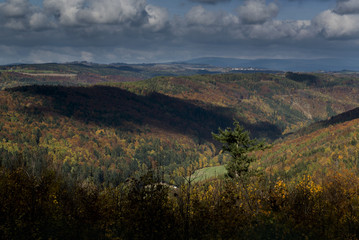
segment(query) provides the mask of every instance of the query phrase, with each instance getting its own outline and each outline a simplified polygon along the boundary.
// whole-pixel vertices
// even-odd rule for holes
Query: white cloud
[[[83,20],[89,23],[108,24],[120,23],[129,22],[134,22],[138,21],[143,18],[144,10],[146,6],[146,0],[106,0],[100,1],[92,0],[88,2],[88,6],[83,8],[79,14],[81,20]]]
[[[33,22],[41,22],[42,17],[46,15],[49,21],[55,21],[53,25],[58,22],[59,26],[68,27],[82,27],[88,31],[98,29],[98,25],[105,25],[112,26],[112,32],[122,28],[130,28],[140,30],[140,28],[149,29],[156,31],[164,28],[168,21],[168,13],[166,9],[147,4],[146,0],[104,0],[100,1],[96,0],[44,0],[43,4],[44,8],[44,14],[40,15],[34,16]],[[102,29],[111,29],[111,27],[104,26]],[[93,28],[92,30],[88,28]]]
[[[231,14],[222,12],[218,12],[208,11],[204,8],[201,6],[197,6],[195,7],[194,7],[187,13],[185,17],[186,21],[186,24],[190,26],[192,25],[203,26],[211,26],[215,27],[216,26],[225,27],[232,24],[238,24],[239,22],[237,17]]]
[[[244,20],[243,14],[238,16],[233,15],[227,12],[214,12],[206,10],[203,6],[198,6],[194,7],[186,14],[184,23],[179,21],[174,27],[179,35],[186,39],[195,36],[198,41],[215,42],[220,40],[221,42],[234,43],[239,40],[248,40],[255,39],[264,42],[267,40],[291,39],[295,41],[312,36],[310,29],[311,22],[308,20],[289,20],[285,21],[271,19],[275,16],[277,7],[269,6],[265,5],[265,1],[247,1],[244,6],[248,7],[250,5],[249,9],[252,11],[252,18]],[[257,9],[254,15],[252,7],[257,4],[261,7]],[[207,36],[201,39],[201,34],[205,34]],[[241,8],[242,11],[247,8]],[[183,28],[186,30],[177,30]],[[263,11],[265,14],[260,15]],[[251,4],[255,2],[252,6]]]
[[[358,14],[359,12],[359,0],[338,0],[337,3],[336,7],[333,11],[339,14]]]
[[[281,21],[277,20],[275,21],[270,21],[265,23],[261,25],[254,25],[248,28],[247,29],[247,34],[249,38],[254,39],[272,40],[279,39],[277,40],[284,39],[292,39],[293,41],[302,39],[308,36],[309,33],[310,21]]]
[[[359,36],[359,24],[358,26],[359,19],[359,15],[350,15],[352,14],[345,15],[341,15],[334,12],[330,10],[327,10],[318,15],[313,21],[313,26],[316,31],[323,36],[327,38],[353,38]]]
[[[206,11],[202,6],[197,6],[195,7],[194,7],[187,13],[186,18],[188,24],[199,25],[212,25],[216,23],[218,19],[218,17],[215,13]]]
[[[36,12],[30,16],[29,21],[29,25],[32,29],[37,30],[44,30],[55,27],[55,25],[53,21],[49,21],[49,17],[42,12]]]
[[[239,22],[238,17],[229,13],[224,12],[220,11],[207,11],[204,7],[200,6],[195,6],[185,15],[183,19],[175,19],[172,23],[172,34],[177,37],[176,41],[183,38],[187,41],[193,40],[194,41],[205,42],[212,41],[217,42],[221,42],[225,40],[229,40],[232,38],[227,38],[229,33],[234,30]]]
[[[151,5],[147,5],[145,8],[146,11],[148,16],[148,23],[146,26],[149,28],[153,29],[154,31],[158,31],[164,28],[168,22],[169,18],[167,10],[163,8],[158,7]]]
[[[44,9],[47,14],[47,15],[52,16],[59,21],[60,24],[67,26],[79,25],[78,18],[78,14],[82,8],[85,2],[85,0],[44,0],[43,3]]]
[[[277,16],[279,10],[278,6],[274,3],[273,2],[267,5],[265,0],[246,0],[244,4],[238,8],[238,12],[239,16],[243,23],[248,24],[262,24],[267,21],[272,19]]]

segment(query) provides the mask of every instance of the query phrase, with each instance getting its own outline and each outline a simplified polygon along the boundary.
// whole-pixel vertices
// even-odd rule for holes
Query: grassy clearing
[[[209,167],[197,170],[192,176],[193,179],[194,177],[194,181],[197,182],[203,181],[211,178],[224,176],[227,172],[224,165],[220,166]]]

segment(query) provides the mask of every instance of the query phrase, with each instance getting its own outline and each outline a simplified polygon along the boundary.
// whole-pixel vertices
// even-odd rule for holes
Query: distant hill
[[[289,71],[314,72],[312,71],[341,71],[347,69],[355,71],[359,71],[359,67],[358,63],[349,59],[333,59],[329,58],[315,59],[247,59],[229,58],[207,57],[202,58],[198,58],[185,61],[186,63],[197,64],[206,64],[221,67],[229,67],[233,68],[244,67],[248,68],[249,67],[272,70]]]

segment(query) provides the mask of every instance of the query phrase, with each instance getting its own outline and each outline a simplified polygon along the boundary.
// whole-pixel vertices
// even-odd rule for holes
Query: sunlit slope
[[[189,100],[198,105],[211,105],[231,108],[237,118],[243,122],[252,123],[266,122],[274,125],[284,133],[292,132],[316,121],[323,120],[340,113],[350,110],[359,106],[359,78],[355,75],[327,74],[273,74],[256,73],[252,74],[231,74],[209,75],[199,75],[188,77],[159,77],[138,82],[120,84],[124,88],[139,93],[158,92],[181,99]]]
[[[323,127],[309,133],[290,136],[285,140],[275,143],[272,148],[265,151],[257,153],[258,161],[253,167],[262,169],[276,177],[292,179],[298,178],[304,174],[309,174],[319,178],[326,175],[330,171],[350,170],[358,173],[359,155],[359,115],[352,114],[351,120],[329,124],[334,121],[329,120],[321,123]],[[357,113],[358,109],[355,111],[350,111],[350,113]],[[340,117],[337,116],[331,119],[337,119]],[[348,113],[344,113],[342,116]]]

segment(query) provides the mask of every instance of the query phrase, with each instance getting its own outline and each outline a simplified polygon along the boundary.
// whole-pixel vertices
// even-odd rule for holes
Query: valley
[[[352,234],[357,225],[358,195],[355,190],[359,185],[358,165],[359,153],[359,75],[352,73],[308,73],[278,72],[195,74],[178,72],[168,76],[158,76],[148,70],[134,70],[131,66],[116,68],[112,66],[80,64],[17,65],[16,70],[0,70],[0,183],[2,197],[2,216],[8,216],[6,220],[0,218],[0,224],[14,222],[4,227],[4,234],[29,233],[44,237],[52,235],[43,230],[52,221],[69,231],[59,231],[51,227],[59,239],[63,236],[72,236],[78,231],[81,236],[90,239],[96,238],[113,239],[143,238],[153,233],[148,221],[157,228],[156,239],[176,233],[182,239],[208,237],[217,232],[214,239],[236,234],[246,239],[251,236],[258,240],[268,235],[276,239],[276,235],[292,239],[306,231],[303,237],[333,239],[344,234]],[[251,137],[265,141],[269,148],[249,153],[255,160],[246,176],[228,177],[226,167],[233,160],[229,154],[221,150],[221,144],[212,138],[212,134],[232,126],[235,119]],[[14,209],[27,217],[20,220],[10,214]],[[37,228],[25,228],[30,220],[36,223]],[[90,230],[79,223],[86,217]],[[19,191],[28,199],[33,199],[31,203],[19,197]],[[189,222],[197,224],[198,228],[188,227]],[[330,231],[320,230],[324,223]],[[42,222],[41,215],[45,215],[49,220]],[[36,205],[36,211],[26,204]],[[329,224],[340,220],[340,225]],[[307,207],[305,213],[299,205]]]
[[[263,139],[278,146],[282,144],[288,146],[285,141],[298,131],[303,132],[306,126],[313,126],[333,116],[359,107],[359,76],[352,74],[326,73],[318,74],[290,73],[250,73],[157,77],[141,80],[133,80],[127,81],[112,73],[118,69],[107,66],[45,64],[25,67],[17,66],[17,73],[1,72],[1,87],[6,90],[1,91],[2,119],[1,123],[3,147],[13,145],[20,155],[27,149],[33,148],[33,133],[26,131],[37,131],[37,146],[47,151],[47,157],[57,159],[59,166],[65,164],[65,169],[72,169],[76,176],[83,180],[92,177],[96,182],[110,184],[110,179],[119,177],[123,181],[131,175],[156,166],[162,166],[167,181],[179,183],[178,169],[195,164],[196,169],[224,164],[229,157],[225,155],[218,155],[218,144],[211,138],[211,132],[230,126],[234,118],[254,137]],[[35,68],[43,73],[36,73],[30,68]],[[91,80],[90,74],[94,74],[96,80]],[[83,143],[92,142],[92,148]],[[181,157],[172,159],[177,152]],[[118,82],[108,82],[116,78]],[[81,75],[87,81],[82,81]]]

